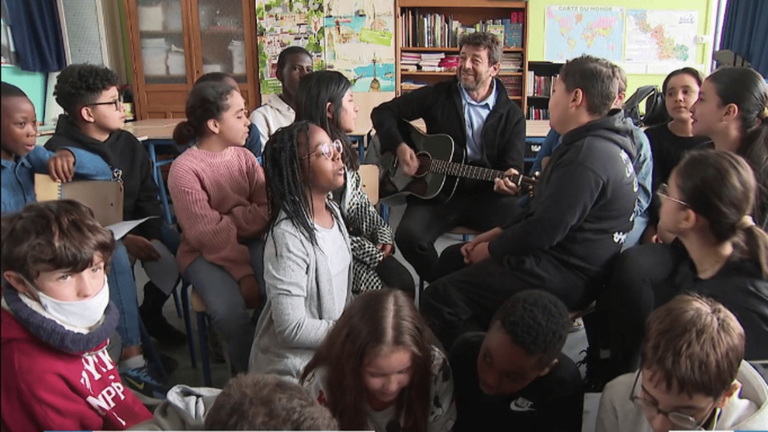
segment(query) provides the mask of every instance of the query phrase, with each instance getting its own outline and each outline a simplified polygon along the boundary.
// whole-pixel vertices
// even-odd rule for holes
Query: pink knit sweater
[[[209,262],[223,267],[237,280],[254,273],[250,263],[249,249],[242,242],[260,236],[267,229],[268,217],[265,180],[262,168],[249,150],[242,147],[231,147],[220,153],[205,151],[193,147],[187,150],[173,162],[169,173],[168,184],[178,222],[182,228],[181,243],[177,255],[177,261],[182,274],[191,263],[201,255]]]

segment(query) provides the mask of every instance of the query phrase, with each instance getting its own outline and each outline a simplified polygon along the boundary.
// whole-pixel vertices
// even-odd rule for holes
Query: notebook
[[[35,191],[38,201],[48,201],[60,199],[71,199],[82,203],[91,208],[97,221],[104,227],[123,221],[123,196],[124,192],[122,183],[117,181],[96,181],[84,180],[65,183],[54,182],[47,174],[35,174]]]

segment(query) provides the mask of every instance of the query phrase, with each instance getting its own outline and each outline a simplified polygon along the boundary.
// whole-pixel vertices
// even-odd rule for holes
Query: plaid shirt
[[[394,237],[391,227],[382,218],[361,188],[362,180],[358,171],[347,170],[345,187],[341,195],[335,200],[339,203],[350,237],[353,260],[353,276],[352,293],[357,294],[370,290],[381,289],[384,285],[374,270],[384,257],[384,253],[376,247],[380,244],[394,244]]]

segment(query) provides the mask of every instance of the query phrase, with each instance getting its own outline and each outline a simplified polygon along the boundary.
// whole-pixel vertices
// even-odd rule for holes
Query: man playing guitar
[[[374,109],[370,117],[381,143],[382,152],[396,153],[403,171],[409,175],[415,175],[419,164],[416,154],[401,133],[399,122],[423,119],[429,134],[443,133],[450,135],[459,151],[466,152],[468,162],[472,165],[503,171],[513,168],[518,172],[523,172],[525,138],[525,118],[517,104],[510,100],[502,83],[495,77],[499,74],[502,49],[500,41],[491,33],[479,32],[463,36],[460,41],[460,62],[456,78],[407,93]],[[396,232],[396,243],[404,257],[411,264],[422,279],[432,281],[436,276],[438,257],[434,244],[440,236],[458,226],[484,231],[506,223],[518,210],[517,199],[506,194],[496,194],[489,183],[461,179],[453,196],[447,202],[440,204],[410,196],[407,200],[408,205]],[[495,188],[503,187],[507,179],[497,179]]]

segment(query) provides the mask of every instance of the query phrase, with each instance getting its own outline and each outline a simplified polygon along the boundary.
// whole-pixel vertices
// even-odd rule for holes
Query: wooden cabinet
[[[433,84],[455,75],[455,63],[446,60],[445,67],[435,64],[435,56],[459,56],[458,39],[463,32],[478,30],[485,26],[489,32],[502,32],[503,53],[502,68],[499,77],[504,83],[512,100],[519,104],[524,113],[526,112],[527,44],[528,22],[528,1],[478,0],[396,0],[396,92],[401,94],[423,85]],[[419,56],[418,66],[413,66]]]
[[[234,75],[249,109],[255,109],[259,104],[255,17],[255,5],[253,0],[123,0],[130,50],[137,119],[164,118],[185,118],[185,103],[187,94],[196,80],[206,72],[219,71]]]

